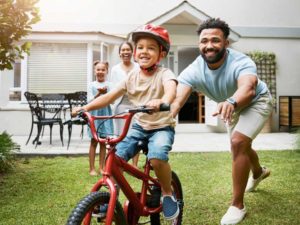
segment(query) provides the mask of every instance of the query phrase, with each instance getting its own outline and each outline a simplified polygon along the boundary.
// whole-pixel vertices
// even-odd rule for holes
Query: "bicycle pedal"
[[[158,187],[154,186],[150,188],[151,195],[149,195],[149,199],[148,197],[146,204],[148,207],[154,208],[159,206],[160,204],[161,193],[161,189]]]

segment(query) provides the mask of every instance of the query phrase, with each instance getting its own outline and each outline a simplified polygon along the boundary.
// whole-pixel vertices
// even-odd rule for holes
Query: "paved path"
[[[212,152],[229,151],[229,141],[226,133],[176,133],[175,140],[173,147],[173,152]],[[66,146],[62,147],[61,143],[58,136],[54,136],[52,145],[49,144],[49,136],[44,136],[42,139],[42,145],[36,147],[30,143],[26,145],[27,136],[12,136],[13,140],[20,145],[20,154],[25,155],[75,155],[88,154],[89,141],[88,138],[82,138],[73,136],[68,150]],[[259,150],[289,150],[296,149],[295,142],[298,134],[294,134],[279,132],[281,133],[263,133],[258,135],[253,144],[254,149]],[[64,142],[67,142],[66,137]]]

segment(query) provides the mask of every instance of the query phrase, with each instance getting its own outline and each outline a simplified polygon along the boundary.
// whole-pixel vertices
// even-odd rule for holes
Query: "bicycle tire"
[[[92,192],[83,198],[77,205],[73,210],[70,215],[66,224],[67,225],[79,225],[84,224],[83,222],[84,218],[90,211],[94,209],[101,204],[108,204],[110,198],[110,194],[107,192]],[[117,199],[115,210],[114,209],[113,223],[111,224],[120,225],[127,225],[123,209],[119,201]],[[105,217],[100,219],[102,220],[100,221],[93,221],[96,223],[89,223],[92,224],[101,224],[101,221],[104,225],[105,223]],[[92,215],[92,220],[99,220],[96,215],[94,219]]]
[[[171,224],[174,225],[180,225],[182,224],[183,212],[183,193],[181,183],[177,175],[173,170],[172,172],[172,176],[171,187],[176,198],[179,203],[179,207],[180,211],[178,217],[174,220],[173,220]],[[161,225],[161,213],[157,213],[155,214],[151,214],[150,217],[150,221],[151,225]]]

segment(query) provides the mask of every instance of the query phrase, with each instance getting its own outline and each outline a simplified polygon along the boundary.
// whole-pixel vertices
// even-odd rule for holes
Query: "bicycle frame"
[[[116,201],[118,196],[118,191],[115,184],[118,184],[120,188],[129,201],[133,206],[139,216],[148,216],[152,213],[157,213],[161,211],[162,207],[161,205],[155,208],[150,208],[146,206],[148,188],[153,185],[160,187],[160,185],[157,179],[150,176],[150,172],[152,168],[148,160],[145,161],[144,171],[139,170],[115,154],[116,150],[115,148],[117,143],[121,141],[126,135],[132,118],[135,113],[133,112],[129,112],[123,115],[113,116],[93,116],[86,112],[84,114],[88,119],[93,137],[96,140],[100,143],[105,143],[108,151],[106,159],[105,166],[102,178],[92,187],[91,192],[95,192],[99,190],[104,186],[108,187],[110,194],[110,198],[107,211],[105,224],[110,225],[113,219],[114,209],[116,205]],[[98,119],[125,119],[125,124],[122,132],[120,136],[115,138],[109,137],[104,139],[97,136],[94,121]],[[142,187],[139,197],[127,181],[122,172],[127,172],[133,177],[142,181]],[[91,219],[91,212],[84,218],[84,224],[89,224]]]

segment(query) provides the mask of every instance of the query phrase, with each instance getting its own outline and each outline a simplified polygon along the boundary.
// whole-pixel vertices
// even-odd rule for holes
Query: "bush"
[[[17,149],[18,145],[12,141],[11,136],[5,132],[4,131],[1,135],[0,133],[0,173],[6,172],[14,166],[15,158],[14,151]]]

